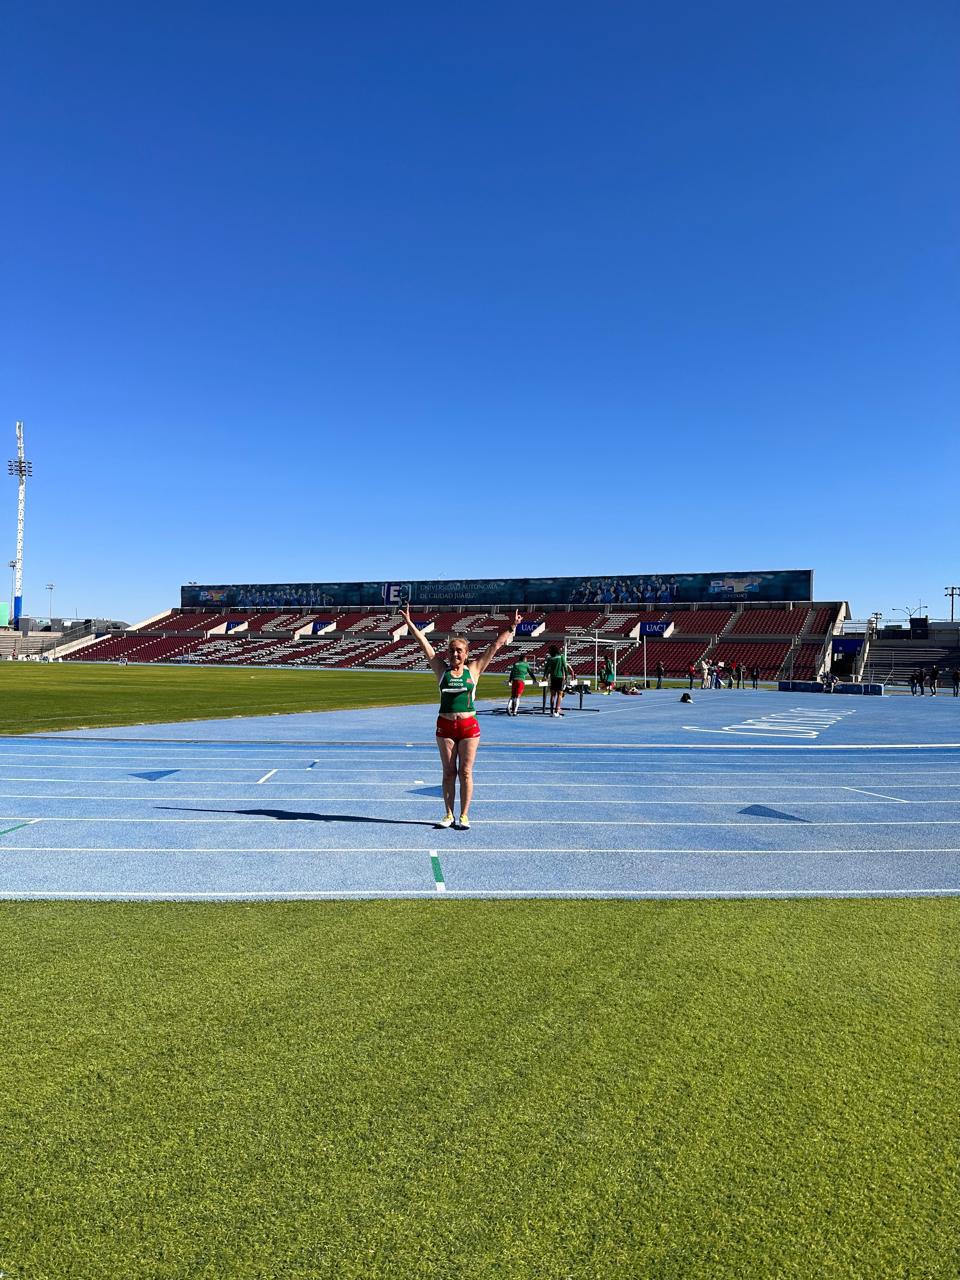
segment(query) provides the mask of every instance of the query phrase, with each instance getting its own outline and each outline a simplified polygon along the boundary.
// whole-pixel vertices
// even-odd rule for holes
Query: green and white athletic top
[[[527,660],[518,660],[512,667],[508,678],[512,681],[520,681],[527,682],[533,680],[533,676]]]
[[[570,670],[569,664],[562,654],[550,655],[546,660],[544,670],[545,674],[548,678],[557,679],[565,678]]]
[[[448,716],[457,713],[473,714],[475,710],[474,699],[474,681],[468,667],[464,666],[460,676],[454,676],[449,668],[445,670],[439,682],[441,698],[439,715]]]

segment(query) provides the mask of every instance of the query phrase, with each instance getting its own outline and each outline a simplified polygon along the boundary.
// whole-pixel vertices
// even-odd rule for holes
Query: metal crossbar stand
[[[584,692],[591,688],[591,682],[588,680],[576,680],[576,688],[579,695],[579,702],[577,707],[568,709],[576,709],[582,711],[599,712],[599,707],[583,707]],[[537,682],[542,691],[542,714],[548,714],[547,703],[549,681],[541,680]]]

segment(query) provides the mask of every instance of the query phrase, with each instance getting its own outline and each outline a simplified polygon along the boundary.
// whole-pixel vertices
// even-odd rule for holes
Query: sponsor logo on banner
[[[410,583],[383,583],[382,599],[385,606],[399,606],[411,598]]]

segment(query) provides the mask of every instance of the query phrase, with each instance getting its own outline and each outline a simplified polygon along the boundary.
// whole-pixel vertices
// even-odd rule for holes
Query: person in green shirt
[[[447,828],[456,825],[461,831],[470,829],[469,810],[473,789],[473,767],[480,735],[473,696],[480,676],[501,648],[512,641],[522,617],[517,610],[501,621],[496,639],[476,658],[469,658],[469,642],[464,635],[451,635],[448,642],[446,658],[436,653],[426,635],[414,624],[408,601],[402,608],[402,616],[438,681],[440,692],[440,707],[437,721],[436,738],[442,764],[442,784],[445,812],[437,826]],[[455,825],[454,808],[458,777],[460,790],[460,817]]]
[[[609,695],[616,683],[616,677],[613,662],[611,658],[608,656],[604,659],[604,663],[599,677],[600,691]]]
[[[511,690],[511,696],[508,702],[507,713],[514,716],[518,714],[520,699],[523,695],[525,684],[533,682],[534,677],[528,662],[524,659],[520,659],[512,665],[509,675]]]
[[[549,681],[550,699],[550,715],[554,718],[563,716],[562,702],[567,679],[573,674],[570,666],[566,658],[558,649],[556,645],[551,645],[544,667],[545,678]]]

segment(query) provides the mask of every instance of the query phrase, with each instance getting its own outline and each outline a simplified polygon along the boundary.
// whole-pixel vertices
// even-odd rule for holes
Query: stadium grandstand
[[[565,649],[575,673],[592,677],[599,656],[616,648],[618,673],[631,678],[662,664],[667,677],[681,677],[702,660],[759,669],[762,679],[813,679],[830,667],[834,639],[850,613],[844,601],[813,601],[810,571],[764,571],[760,573],[440,582],[268,585],[182,588],[180,607],[167,609],[119,633],[86,636],[62,647],[55,655],[71,662],[116,662],[405,671],[425,670],[424,660],[396,606],[409,598],[416,623],[439,644],[456,632],[480,642],[493,637],[507,610],[518,606],[525,618],[514,645],[491,664],[491,671],[506,671],[520,652],[538,666],[554,644]]]

